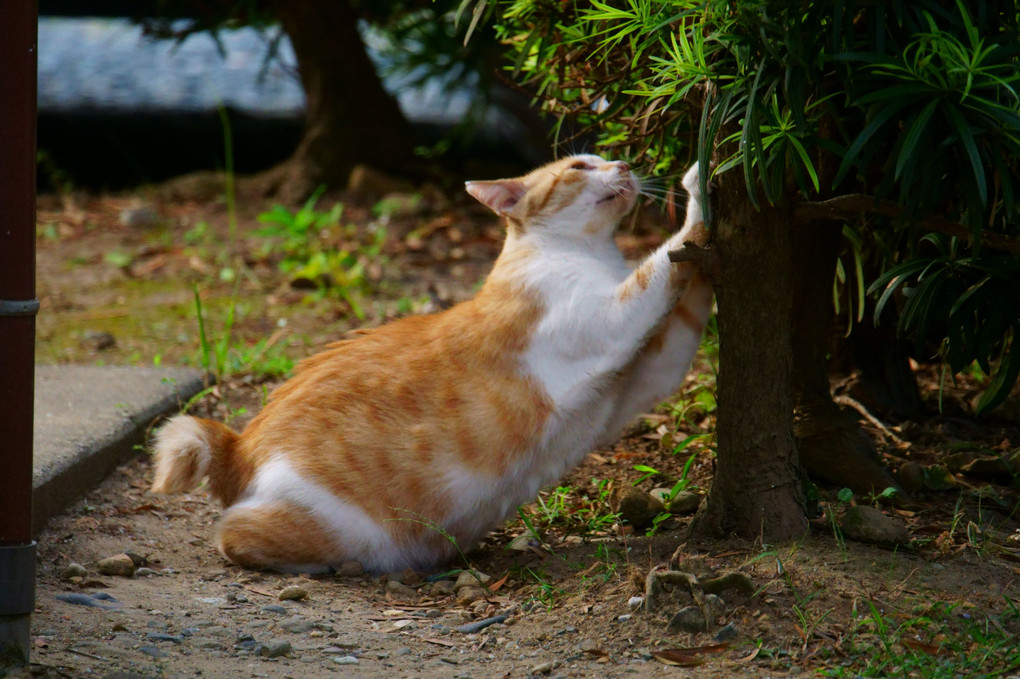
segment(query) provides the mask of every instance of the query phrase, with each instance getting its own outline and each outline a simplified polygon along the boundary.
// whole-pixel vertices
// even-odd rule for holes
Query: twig
[[[843,395],[838,395],[833,397],[833,401],[838,404],[850,407],[855,410],[870,423],[877,428],[887,437],[896,443],[899,448],[906,448],[910,447],[910,443],[900,438],[869,412],[864,405],[849,396]]]
[[[864,194],[848,194],[821,201],[810,201],[797,204],[792,212],[796,220],[842,220],[864,213],[872,213],[895,217],[900,216],[904,213],[903,207],[893,201]],[[917,226],[951,236],[969,239],[975,235],[963,225],[937,216],[928,216],[916,221]],[[1020,239],[983,230],[980,232],[981,242],[991,248],[1012,254],[1020,254]]]
[[[86,657],[97,660],[104,661],[106,660],[106,658],[75,649],[70,646],[63,650],[66,652],[68,652]]]

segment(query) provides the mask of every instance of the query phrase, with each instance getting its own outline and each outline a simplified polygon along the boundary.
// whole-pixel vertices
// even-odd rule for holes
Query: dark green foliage
[[[854,194],[853,206],[827,218],[844,218],[867,248],[876,239],[900,246],[883,252],[882,265],[893,268],[870,288],[881,295],[881,307],[904,291],[899,330],[913,339],[926,359],[934,345],[955,373],[975,361],[994,378],[980,405],[983,411],[1002,401],[1020,370],[1020,349],[1013,349],[1020,303],[1017,284],[1020,225],[1020,94],[1020,11],[1015,0],[972,3],[945,0],[893,1],[628,0],[580,2],[519,0],[501,5],[500,34],[510,46],[513,71],[534,88],[545,109],[598,131],[600,147],[674,177],[696,156],[707,173],[709,158],[716,162],[714,173],[741,171],[752,205],[810,203]],[[939,232],[956,237],[920,241],[925,232]]]

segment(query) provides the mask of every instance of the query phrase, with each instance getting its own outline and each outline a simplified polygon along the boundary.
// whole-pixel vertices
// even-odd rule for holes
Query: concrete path
[[[50,518],[78,500],[102,480],[120,463],[138,453],[148,431],[161,415],[178,411],[185,402],[203,388],[202,371],[180,368],[96,367],[92,366],[59,365],[55,366],[36,366],[34,432],[33,514],[34,532],[38,533]]]

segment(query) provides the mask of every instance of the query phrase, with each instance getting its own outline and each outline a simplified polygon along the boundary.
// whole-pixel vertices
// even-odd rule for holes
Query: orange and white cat
[[[275,390],[263,411],[239,434],[219,422],[182,415],[174,417],[156,434],[154,492],[186,492],[208,476],[210,492],[228,506],[217,527],[217,546],[227,558],[243,566],[302,572],[322,571],[353,559],[374,572],[428,567],[450,557],[455,549],[444,533],[467,550],[511,512],[580,461],[597,444],[611,442],[634,416],[676,391],[697,348],[712,302],[712,286],[690,263],[672,264],[666,254],[688,241],[705,243],[695,166],[683,180],[691,196],[684,227],[631,271],[612,238],[620,220],[634,205],[640,186],[627,164],[581,154],[560,160],[516,179],[467,182],[467,191],[506,220],[507,232],[504,248],[477,297],[440,313],[405,318],[340,341],[299,364],[294,377]]]

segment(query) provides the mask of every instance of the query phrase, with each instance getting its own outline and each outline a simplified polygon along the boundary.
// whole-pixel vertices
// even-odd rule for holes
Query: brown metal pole
[[[35,198],[37,30],[38,7],[35,0],[0,0],[0,669],[29,662],[29,624],[35,597],[35,544],[32,539],[32,483],[35,314],[39,306],[35,296]]]

